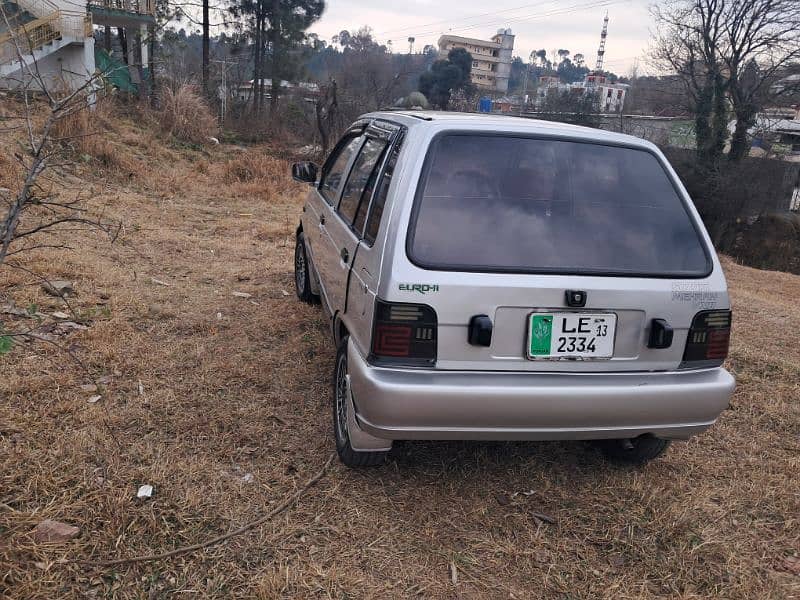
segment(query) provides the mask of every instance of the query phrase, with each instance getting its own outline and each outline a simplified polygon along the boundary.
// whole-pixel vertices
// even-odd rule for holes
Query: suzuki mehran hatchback
[[[655,458],[675,439],[685,439],[708,428],[728,405],[735,379],[721,366],[728,352],[731,313],[724,275],[707,234],[686,191],[660,151],[648,141],[604,131],[520,118],[424,112],[384,112],[367,114],[350,127],[319,170],[312,162],[293,165],[293,178],[312,184],[297,231],[295,266],[297,296],[308,303],[321,299],[338,349],[333,378],[333,426],[338,454],[347,466],[380,464],[395,440],[598,440],[609,457],[639,463]]]

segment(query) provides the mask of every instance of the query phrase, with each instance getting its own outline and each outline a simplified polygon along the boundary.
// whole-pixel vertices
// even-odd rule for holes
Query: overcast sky
[[[643,56],[647,49],[651,19],[648,12],[649,0],[509,0],[494,2],[483,0],[406,0],[401,2],[390,0],[327,0],[325,12],[320,20],[308,29],[328,41],[335,34],[344,29],[352,32],[364,25],[370,26],[381,44],[391,40],[394,52],[408,52],[408,36],[415,36],[415,50],[420,50],[426,44],[435,44],[442,33],[488,39],[501,27],[510,28],[515,35],[514,54],[527,59],[531,52],[543,48],[550,54],[553,49],[563,48],[584,55],[589,66],[594,66],[604,15],[608,11],[609,25],[604,68],[625,76],[638,57],[640,74],[649,71]]]

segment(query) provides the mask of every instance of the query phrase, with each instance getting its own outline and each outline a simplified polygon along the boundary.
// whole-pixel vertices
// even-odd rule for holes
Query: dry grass
[[[800,576],[788,572],[786,558],[800,554],[800,437],[800,350],[798,346],[800,277],[745,268],[726,261],[735,307],[735,335],[730,364],[740,383],[731,407],[711,431],[685,444],[674,444],[667,456],[640,470],[609,467],[592,448],[580,443],[415,443],[400,446],[386,467],[357,473],[338,466],[297,505],[273,522],[211,549],[161,562],[103,569],[59,560],[100,560],[168,550],[221,534],[273,508],[317,470],[332,450],[329,380],[334,354],[321,311],[296,302],[292,289],[292,238],[304,190],[279,174],[289,169],[256,147],[231,157],[234,149],[222,145],[206,156],[152,146],[149,152],[162,158],[146,180],[88,179],[95,192],[95,202],[126,222],[125,234],[116,246],[87,237],[76,252],[28,256],[27,266],[44,275],[75,280],[79,296],[72,302],[91,327],[66,339],[94,376],[108,376],[100,403],[90,404],[80,386],[92,379],[51,347],[22,345],[0,361],[0,596],[19,598],[169,598],[174,597],[401,598],[787,598],[800,596]],[[64,309],[25,274],[0,268],[0,295],[24,307],[34,302],[43,313]],[[82,536],[63,545],[34,544],[28,533],[44,517],[80,525]],[[149,143],[149,133],[127,125],[119,135]],[[139,502],[134,495],[142,482],[156,487],[153,499]],[[250,168],[266,173],[256,185],[247,179]],[[554,526],[537,521],[534,512],[554,516]],[[232,296],[234,290],[253,294],[249,299]],[[458,572],[457,584],[449,576],[452,563]],[[8,326],[22,324],[2,314]]]
[[[181,141],[197,144],[206,144],[211,136],[216,135],[218,129],[216,120],[208,105],[192,85],[184,83],[165,87],[162,94],[160,110],[156,114],[158,120],[163,131]]]

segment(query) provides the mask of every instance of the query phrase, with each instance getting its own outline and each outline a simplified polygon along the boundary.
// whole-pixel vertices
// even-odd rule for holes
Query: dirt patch
[[[39,274],[73,281],[78,296],[70,301],[88,327],[64,338],[90,375],[47,344],[20,345],[0,361],[0,595],[19,598],[96,596],[166,598],[181,593],[202,597],[507,598],[680,597],[777,598],[799,593],[800,578],[787,567],[800,552],[800,499],[796,493],[800,451],[800,357],[795,332],[800,330],[800,276],[759,271],[724,261],[734,297],[734,337],[730,365],[740,382],[731,407],[712,430],[688,443],[675,444],[665,457],[639,470],[611,467],[590,447],[581,443],[413,443],[397,445],[388,466],[359,472],[338,465],[293,508],[259,528],[200,552],[159,562],[99,569],[91,562],[169,550],[222,534],[277,506],[321,467],[334,447],[330,427],[330,374],[335,354],[320,310],[297,302],[291,284],[293,236],[305,188],[288,180],[288,164],[264,157],[264,148],[239,150],[223,145],[207,152],[153,148],[172,157],[171,163],[153,163],[148,176],[112,183],[85,172],[96,201],[127,225],[116,245],[90,237],[79,238],[76,251],[29,255],[24,266]],[[1,300],[49,315],[65,308],[25,272],[0,268]],[[81,536],[58,545],[37,544],[29,536],[44,518],[80,527]],[[233,161],[265,165],[269,186],[236,176],[220,186]],[[97,403],[80,387],[100,381]],[[154,486],[152,499],[135,497],[143,484]],[[9,328],[29,317],[1,315]]]

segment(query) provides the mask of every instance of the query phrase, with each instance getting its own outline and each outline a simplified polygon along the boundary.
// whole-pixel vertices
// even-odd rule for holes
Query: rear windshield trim
[[[528,135],[518,132],[507,132],[472,130],[446,130],[436,133],[428,145],[422,169],[418,180],[406,235],[405,249],[407,258],[413,264],[423,270],[476,273],[562,275],[597,276],[661,279],[704,279],[713,273],[713,261],[703,232],[688,205],[686,198],[680,189],[666,159],[648,147],[609,140],[592,140],[560,135],[532,134]],[[624,148],[646,152],[655,158],[664,171],[680,202],[696,234],[706,260],[706,269],[703,273],[693,272],[679,272],[653,273],[618,270],[611,271],[592,269],[566,269],[545,267],[526,269],[510,267],[442,264],[424,261],[415,257],[412,250],[420,206],[427,178],[432,166],[433,153],[440,139],[446,136],[475,136],[558,141]]]

